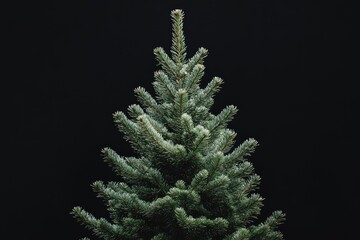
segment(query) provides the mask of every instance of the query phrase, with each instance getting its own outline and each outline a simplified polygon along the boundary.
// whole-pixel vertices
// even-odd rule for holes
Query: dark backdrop
[[[77,204],[98,216],[106,216],[105,207],[91,190],[90,184],[96,180],[117,179],[100,157],[100,149],[108,145],[127,157],[133,152],[112,123],[112,114],[117,110],[125,110],[129,104],[135,103],[133,89],[140,85],[152,92],[153,72],[157,69],[152,50],[159,45],[169,50],[171,38],[170,10],[181,7],[185,12],[185,30],[189,57],[202,45],[211,51],[206,63],[205,83],[215,76],[223,77],[226,83],[217,97],[213,112],[217,113],[228,104],[235,104],[240,110],[231,126],[238,134],[238,144],[248,137],[255,137],[261,144],[252,158],[256,171],[263,179],[259,193],[266,198],[260,221],[274,210],[281,209],[287,213],[287,222],[280,228],[286,239],[351,239],[358,223],[359,198],[356,188],[360,179],[355,164],[359,159],[355,128],[359,99],[354,77],[351,71],[356,65],[351,60],[352,39],[355,29],[351,24],[354,13],[344,2],[308,3],[301,1],[263,0],[221,1],[178,1],[91,0],[77,1],[32,1],[16,2],[8,23],[11,51],[9,58],[11,75],[8,81],[13,90],[5,102],[10,108],[11,134],[7,141],[11,143],[10,157],[4,160],[9,168],[4,174],[6,181],[4,198],[9,202],[2,213],[6,232],[13,235],[6,239],[76,239],[90,234],[72,219],[68,212]]]

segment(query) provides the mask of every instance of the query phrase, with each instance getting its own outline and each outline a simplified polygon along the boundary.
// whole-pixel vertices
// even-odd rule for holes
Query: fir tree
[[[105,201],[111,220],[96,217],[79,207],[75,207],[72,211],[73,216],[101,239],[109,240],[122,239],[144,239],[161,240],[180,239],[273,240],[282,239],[282,234],[276,229],[284,219],[284,214],[280,211],[276,211],[262,223],[254,224],[263,205],[263,198],[255,192],[260,182],[260,177],[254,173],[253,165],[247,159],[259,143],[253,139],[245,140],[240,146],[233,148],[236,132],[226,127],[238,110],[235,106],[228,106],[217,115],[211,114],[210,109],[214,102],[213,97],[219,90],[224,80],[215,76],[204,89],[199,86],[204,73],[204,58],[209,54],[205,48],[200,48],[193,57],[187,60],[183,23],[184,14],[182,10],[175,10],[171,13],[172,25],[172,35],[171,58],[161,47],[154,49],[154,54],[162,70],[155,72],[153,85],[156,93],[155,99],[142,87],[135,88],[135,93],[140,104],[131,105],[128,109],[128,116],[121,112],[117,112],[113,115],[115,123],[138,156],[134,157],[121,157],[111,148],[103,148],[102,153],[104,159],[120,177],[121,182],[107,182],[97,181],[92,184],[93,190]]]

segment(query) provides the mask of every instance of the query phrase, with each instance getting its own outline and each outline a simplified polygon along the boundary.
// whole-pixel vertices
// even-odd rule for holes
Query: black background
[[[359,178],[356,163],[359,159],[355,115],[359,108],[359,93],[352,70],[356,67],[352,60],[353,38],[356,29],[352,20],[355,13],[345,2],[329,1],[322,3],[307,3],[303,1],[260,0],[244,1],[187,1],[183,0],[149,1],[78,0],[74,1],[26,1],[14,3],[14,12],[8,17],[10,55],[7,60],[11,74],[6,80],[12,89],[5,102],[10,111],[5,118],[11,121],[10,134],[6,141],[12,145],[5,151],[11,155],[3,161],[7,164],[4,183],[6,204],[2,214],[8,239],[76,239],[89,234],[68,215],[73,206],[79,205],[98,216],[106,216],[105,208],[89,187],[96,180],[112,180],[117,178],[100,157],[101,148],[110,146],[123,156],[132,155],[132,150],[112,124],[112,114],[117,110],[125,111],[128,105],[136,102],[132,89],[140,85],[152,92],[153,72],[157,69],[152,50],[159,45],[169,51],[171,36],[170,11],[178,7],[185,11],[185,30],[189,57],[201,46],[209,49],[210,54],[205,63],[206,73],[203,84],[216,75],[226,80],[222,90],[217,96],[213,112],[217,113],[227,105],[234,104],[241,110],[230,125],[238,134],[238,144],[247,138],[255,137],[261,145],[251,159],[262,181],[259,191],[265,200],[260,221],[277,209],[287,212],[287,222],[280,227],[286,239],[352,239],[359,221],[359,195],[356,188]]]

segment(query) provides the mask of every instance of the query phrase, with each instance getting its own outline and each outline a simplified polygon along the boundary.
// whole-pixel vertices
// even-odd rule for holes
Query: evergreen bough
[[[172,36],[171,57],[160,47],[154,49],[155,57],[162,69],[154,73],[155,80],[153,84],[156,94],[155,99],[142,87],[135,88],[135,93],[140,104],[131,105],[128,109],[129,118],[122,112],[113,113],[115,123],[139,157],[121,157],[111,148],[103,148],[102,153],[105,160],[121,178],[122,182],[107,182],[97,181],[92,184],[93,189],[106,203],[111,221],[101,218],[97,218],[80,207],[73,208],[72,213],[75,218],[98,237],[105,240],[136,239],[168,240],[175,239],[186,239],[265,240],[275,240],[282,239],[282,235],[277,229],[278,225],[284,221],[284,214],[280,211],[276,211],[262,223],[255,225],[253,223],[260,213],[263,198],[255,192],[260,182],[260,177],[253,172],[253,166],[247,159],[259,143],[253,139],[248,139],[239,146],[232,150],[237,133],[226,127],[238,110],[235,106],[228,106],[216,115],[209,112],[214,102],[213,98],[223,82],[222,78],[214,77],[203,90],[199,84],[204,74],[204,58],[209,54],[205,48],[200,48],[192,58],[187,59],[183,23],[184,14],[182,10],[173,10],[171,14],[172,24]]]

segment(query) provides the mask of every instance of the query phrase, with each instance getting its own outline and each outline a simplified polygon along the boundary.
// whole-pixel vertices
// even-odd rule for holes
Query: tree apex
[[[176,9],[171,11],[171,15],[177,16],[182,15],[184,14],[183,10],[179,9]]]

